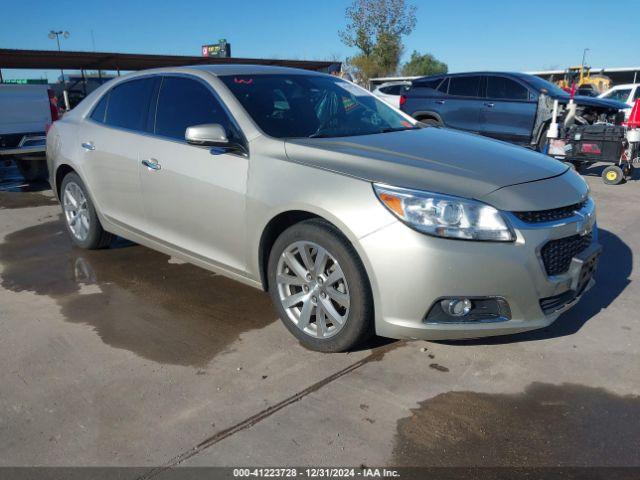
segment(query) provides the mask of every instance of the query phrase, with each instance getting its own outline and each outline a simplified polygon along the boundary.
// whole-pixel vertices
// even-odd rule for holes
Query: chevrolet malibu
[[[229,65],[156,69],[124,76],[100,87],[50,129],[46,142],[51,184],[62,205],[68,233],[78,247],[90,249],[106,248],[117,235],[269,292],[284,326],[307,348],[328,352],[349,350],[375,333],[384,337],[422,339],[461,339],[515,333],[548,326],[591,287],[599,253],[594,205],[584,180],[564,164],[535,152],[471,134],[420,124],[352,83],[325,74],[277,67]]]

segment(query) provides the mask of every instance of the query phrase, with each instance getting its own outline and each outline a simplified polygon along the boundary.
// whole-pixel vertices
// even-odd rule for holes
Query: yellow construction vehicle
[[[602,93],[610,88],[612,83],[610,78],[601,74],[590,75],[591,68],[586,65],[569,67],[565,70],[563,79],[559,80],[556,84],[566,91],[569,92],[574,85],[578,88],[590,88],[600,93]]]

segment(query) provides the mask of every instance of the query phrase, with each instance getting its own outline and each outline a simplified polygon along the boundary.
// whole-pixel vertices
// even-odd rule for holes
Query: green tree
[[[406,0],[354,0],[351,5],[347,7],[345,15],[348,21],[345,30],[338,32],[342,42],[348,46],[357,48],[359,52],[348,60],[350,64],[358,70],[358,75],[364,82],[372,77],[392,74],[397,71],[401,54],[403,49],[402,36],[410,34],[416,26],[415,6],[407,5]]]
[[[446,63],[440,61],[430,54],[421,54],[414,50],[411,55],[410,59],[403,65],[402,72],[403,76],[421,76],[434,75],[448,72],[448,67]]]

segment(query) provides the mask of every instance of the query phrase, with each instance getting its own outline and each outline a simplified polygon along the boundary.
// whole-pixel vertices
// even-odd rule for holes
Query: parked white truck
[[[13,160],[26,181],[46,180],[48,176],[45,154],[46,142],[46,132],[52,123],[60,117],[53,91],[49,90],[47,85],[26,85],[0,84],[0,161]]]

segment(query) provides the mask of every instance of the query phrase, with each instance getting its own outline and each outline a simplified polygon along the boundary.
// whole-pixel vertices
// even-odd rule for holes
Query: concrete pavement
[[[46,186],[22,185],[14,170],[2,167],[0,175],[0,466],[30,465],[147,466],[153,475],[177,465],[431,465],[521,465],[640,465],[640,324],[637,250],[640,246],[640,192],[638,180],[614,187],[602,184],[595,167],[587,177],[596,200],[604,249],[595,290],[547,330],[478,341],[436,343],[380,341],[361,351],[330,355],[309,352],[298,345],[279,322],[266,294],[122,240],[109,250],[88,252],[72,248],[60,220],[60,210]]]

